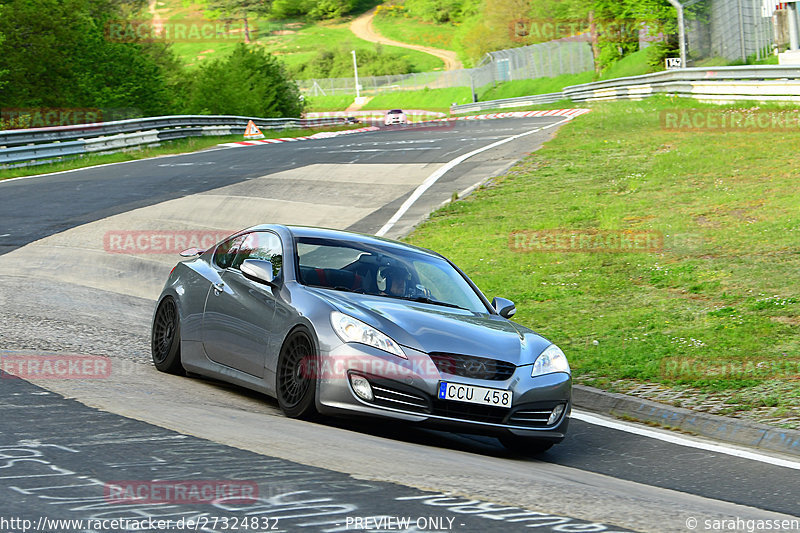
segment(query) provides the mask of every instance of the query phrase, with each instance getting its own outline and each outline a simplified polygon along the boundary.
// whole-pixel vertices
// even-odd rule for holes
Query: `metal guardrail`
[[[792,66],[764,65],[766,66],[689,68],[614,79],[566,87],[562,92],[480,102],[453,106],[451,113],[469,113],[491,109],[550,103],[563,99],[568,99],[574,102],[583,102],[622,99],[639,99],[658,93],[662,93],[713,101],[757,100],[784,101],[800,101],[800,67]]]
[[[564,98],[563,93],[549,93],[543,94],[511,98],[457,105],[451,107],[451,112],[456,113],[472,113],[490,109],[507,108],[554,103]]]
[[[0,131],[0,167],[9,167],[42,164],[65,158],[74,157],[90,153],[110,153],[135,147],[156,145],[164,141],[197,136],[213,135],[218,136],[243,134],[248,121],[252,120],[261,129],[305,128],[318,126],[343,124],[346,119],[339,117],[328,117],[311,119],[289,118],[255,118],[239,116],[179,115],[125,120],[102,123]]]

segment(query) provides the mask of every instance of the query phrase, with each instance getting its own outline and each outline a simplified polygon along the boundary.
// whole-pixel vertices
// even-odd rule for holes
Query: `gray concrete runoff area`
[[[552,136],[560,117],[452,123],[443,129],[399,129],[313,141],[205,151],[0,183],[0,355],[90,354],[107,357],[112,367],[104,379],[2,379],[0,430],[0,531],[22,531],[18,519],[50,531],[103,531],[113,518],[206,520],[196,530],[225,531],[222,519],[254,519],[259,531],[691,531],[746,531],[751,524],[782,525],[795,518],[800,508],[796,432],[751,426],[746,423],[575,386],[575,409],[566,441],[536,458],[506,451],[495,439],[382,422],[333,419],[312,423],[285,418],[270,398],[212,380],[173,376],[157,372],[150,363],[149,333],[154,301],[177,256],[163,253],[115,253],[107,236],[133,230],[227,232],[269,221],[335,227],[370,233],[380,230],[432,174],[462,155],[519,134],[527,134],[470,157],[441,175],[395,222],[386,236],[400,237],[451,195],[499,174]],[[258,498],[244,503],[114,502],[114,492],[152,480],[233,481]],[[606,415],[616,415],[679,428],[683,433],[633,424]],[[102,520],[80,527],[38,520]],[[117,525],[116,531],[134,530],[131,523]],[[157,531],[157,524],[144,524],[144,531]]]

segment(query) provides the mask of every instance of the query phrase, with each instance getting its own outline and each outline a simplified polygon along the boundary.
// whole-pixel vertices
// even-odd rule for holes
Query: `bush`
[[[301,79],[318,78],[353,77],[352,46],[346,41],[338,47],[320,50],[307,62],[296,67],[293,72],[294,76]],[[413,69],[411,62],[403,56],[386,53],[380,45],[376,45],[374,49],[358,49],[357,54],[359,75],[373,76],[411,73]]]
[[[272,5],[271,12],[272,17],[278,19],[282,19],[307,16],[311,18],[320,20],[327,19],[338,18],[348,14],[353,10],[356,5],[356,0],[275,0]]]
[[[669,39],[666,41],[657,41],[647,48],[647,62],[651,69],[655,71],[664,69],[665,61],[666,57],[680,57],[680,51],[677,39]]]
[[[241,42],[228,57],[216,60],[200,67],[194,80],[189,87],[188,108],[189,113],[212,114],[232,114],[267,118],[272,117],[299,117],[303,110],[303,105],[298,88],[289,77],[282,64],[261,48],[249,47]]]
[[[468,0],[406,0],[405,7],[409,14],[416,16],[428,22],[443,23],[457,23],[462,22],[465,16],[470,13],[476,11],[476,7],[479,2]]]

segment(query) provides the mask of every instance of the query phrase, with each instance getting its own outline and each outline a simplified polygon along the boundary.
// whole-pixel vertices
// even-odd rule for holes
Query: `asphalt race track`
[[[573,419],[567,441],[536,459],[511,455],[494,439],[387,424],[336,420],[310,423],[283,418],[274,400],[214,381],[162,375],[149,364],[149,329],[154,300],[177,256],[154,249],[152,239],[134,249],[115,249],[113,237],[130,232],[179,232],[222,233],[263,222],[303,223],[375,233],[429,176],[454,158],[517,134],[534,132],[465,160],[436,181],[386,235],[400,236],[452,195],[500,173],[547,140],[557,128],[541,129],[564,119],[555,117],[444,123],[435,127],[397,128],[333,138],[239,148],[223,148],[0,183],[0,356],[91,354],[108,358],[111,371],[102,379],[0,379],[0,531],[22,531],[22,524],[2,522],[15,517],[47,531],[110,531],[108,523],[53,524],[40,519],[173,519],[172,528],[205,531],[232,531],[234,522],[261,517],[257,531],[398,531],[398,520],[411,520],[401,531],[747,531],[747,520],[783,520],[800,514],[799,463],[745,459],[703,448],[702,440],[689,447]],[[241,480],[257,486],[257,502],[240,504],[112,503],[104,492],[129,480]],[[738,520],[723,530],[713,520]],[[164,530],[150,523],[138,531]]]

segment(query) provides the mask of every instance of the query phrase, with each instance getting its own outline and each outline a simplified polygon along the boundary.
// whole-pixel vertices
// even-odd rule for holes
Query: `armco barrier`
[[[197,136],[243,134],[248,121],[252,120],[262,129],[306,128],[319,126],[343,124],[346,120],[338,116],[310,119],[288,118],[255,118],[238,116],[184,115],[131,119],[111,122],[42,128],[0,131],[0,167],[9,167],[42,164],[63,158],[79,156],[83,154],[99,152],[108,153],[136,147],[157,145],[164,141]]]
[[[533,105],[538,105],[554,103],[565,98],[562,93],[548,93],[543,94],[519,97],[459,105],[451,107],[451,112],[456,113],[474,113],[490,109],[495,109],[519,107]]]
[[[595,82],[566,87],[562,92],[472,103],[451,107],[451,113],[468,113],[491,109],[550,103],[567,98],[573,102],[587,102],[623,99],[640,99],[659,93],[692,98],[703,101],[721,102],[746,101],[800,101],[800,67],[792,66],[765,65],[765,66],[690,68]]]

